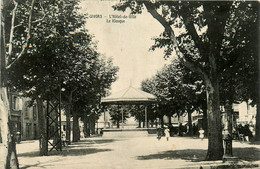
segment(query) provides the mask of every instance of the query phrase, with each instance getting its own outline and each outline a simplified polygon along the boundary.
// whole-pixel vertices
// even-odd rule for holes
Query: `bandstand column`
[[[124,121],[123,114],[123,110],[122,113],[122,129],[124,126],[123,125]]]
[[[146,104],[145,107],[145,128],[148,128],[149,127],[148,122],[148,104]]]
[[[106,114],[104,110],[104,128],[106,128]]]

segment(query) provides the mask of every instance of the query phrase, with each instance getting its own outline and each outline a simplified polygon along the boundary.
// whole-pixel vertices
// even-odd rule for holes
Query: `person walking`
[[[169,141],[170,133],[169,127],[167,127],[166,129],[165,127],[165,132],[166,140]]]
[[[161,132],[162,129],[161,128],[157,128],[157,137],[158,141],[161,139],[162,135],[162,130]]]

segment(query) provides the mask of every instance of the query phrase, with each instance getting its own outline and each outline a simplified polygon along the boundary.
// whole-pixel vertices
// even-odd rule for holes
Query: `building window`
[[[28,119],[29,117],[29,113],[30,112],[26,111],[24,113],[24,118]]]
[[[31,123],[26,123],[26,137],[30,137],[31,129]]]
[[[22,102],[22,99],[16,96],[13,96],[12,99],[13,103],[12,101],[12,106],[13,110],[22,110],[22,104],[21,106]]]
[[[29,117],[29,103],[31,102],[27,101],[25,103],[24,114],[24,118],[28,119]]]
[[[36,120],[37,118],[37,106],[35,105],[33,105],[33,119]]]

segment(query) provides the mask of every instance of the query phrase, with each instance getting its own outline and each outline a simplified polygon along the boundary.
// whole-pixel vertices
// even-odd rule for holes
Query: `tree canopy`
[[[164,31],[155,39],[155,43],[152,49],[165,47],[165,57],[169,57],[173,54],[177,55],[186,67],[200,76],[204,82],[207,95],[207,101],[209,137],[208,151],[206,159],[211,160],[222,159],[223,151],[220,114],[220,80],[224,71],[236,64],[235,60],[239,58],[239,50],[247,51],[243,47],[254,39],[249,40],[246,36],[250,32],[251,26],[257,24],[259,2],[241,2],[223,1],[219,2],[205,1],[196,2],[194,1],[141,1],[129,0],[115,5],[113,9],[124,11],[129,7],[133,14],[140,14],[145,10],[164,27]],[[255,26],[254,30],[259,30]]]

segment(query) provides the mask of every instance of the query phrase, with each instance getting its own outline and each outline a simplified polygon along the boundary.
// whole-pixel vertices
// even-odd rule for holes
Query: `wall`
[[[38,109],[36,104],[34,104],[31,106],[29,106],[29,99],[25,98],[23,98],[22,118],[22,140],[27,140],[38,139],[38,130],[39,132],[38,127]]]

